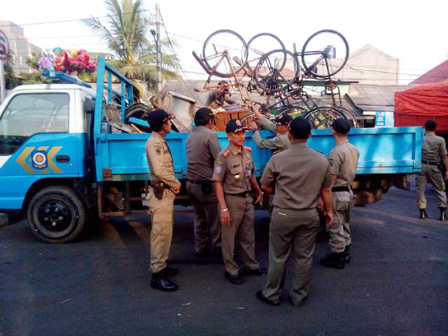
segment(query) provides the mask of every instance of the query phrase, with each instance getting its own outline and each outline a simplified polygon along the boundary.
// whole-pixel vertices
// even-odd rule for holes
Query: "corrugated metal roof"
[[[351,84],[349,88],[348,96],[356,106],[364,111],[375,111],[377,110],[394,111],[394,107],[395,103],[394,98],[394,93],[398,91],[404,91],[416,85],[384,85],[362,84]]]

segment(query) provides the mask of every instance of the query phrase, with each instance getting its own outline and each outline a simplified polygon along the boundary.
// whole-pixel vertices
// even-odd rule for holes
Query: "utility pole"
[[[161,55],[160,34],[160,9],[159,4],[156,4],[156,40],[157,60],[157,88],[159,92],[161,91],[162,87],[162,66]]]

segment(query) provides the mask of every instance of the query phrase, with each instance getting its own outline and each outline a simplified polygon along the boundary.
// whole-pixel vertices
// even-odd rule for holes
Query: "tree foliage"
[[[153,24],[148,17],[144,8],[142,0],[106,0],[105,2],[108,10],[107,25],[103,25],[99,19],[93,17],[84,21],[95,33],[99,33],[103,39],[107,42],[109,49],[113,51],[115,59],[110,62],[121,72],[130,78],[145,81],[149,89],[155,89],[157,82],[156,44],[149,39],[150,33],[149,29]],[[166,54],[162,54],[162,76],[166,79],[176,79],[180,77],[176,72],[176,63],[173,55]],[[161,46],[166,48],[170,42],[166,40],[161,40]]]
[[[4,70],[5,86],[7,90],[11,90],[19,84],[19,80],[16,77],[13,67],[15,64],[15,57],[14,53],[10,50],[7,59],[3,64],[4,66]]]

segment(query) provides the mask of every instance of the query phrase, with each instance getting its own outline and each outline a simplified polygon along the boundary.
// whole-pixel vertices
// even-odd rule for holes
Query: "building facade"
[[[26,73],[31,73],[32,69],[26,64],[26,58],[29,57],[33,53],[38,53],[42,52],[41,48],[29,43],[24,35],[24,29],[18,25],[10,21],[0,21],[0,28],[6,35],[8,39],[9,43],[10,51],[14,54],[15,58],[15,64],[13,67],[15,73],[18,74],[25,72]]]

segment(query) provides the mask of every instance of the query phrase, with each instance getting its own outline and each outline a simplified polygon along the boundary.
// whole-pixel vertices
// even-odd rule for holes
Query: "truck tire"
[[[85,225],[86,215],[86,209],[80,198],[72,188],[60,185],[47,187],[43,189],[34,195],[31,200],[27,211],[29,224],[34,234],[42,241],[48,243],[67,243],[72,241],[80,235]]]

